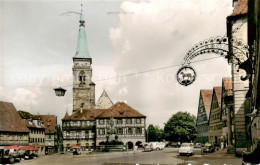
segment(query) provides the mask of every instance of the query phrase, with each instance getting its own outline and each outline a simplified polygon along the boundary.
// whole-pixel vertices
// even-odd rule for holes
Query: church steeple
[[[87,58],[91,59],[90,55],[89,54],[87,42],[87,40],[85,28],[85,22],[83,16],[82,3],[81,6],[81,10],[80,19],[79,23],[80,23],[78,36],[77,49],[75,56],[74,55],[73,59],[78,58],[82,58],[80,59],[85,58],[83,59]]]
[[[87,44],[87,41],[85,29],[85,22],[83,18],[82,6],[81,4],[80,22],[79,29],[77,50],[76,54],[73,58],[73,64],[74,64],[72,68],[73,72],[73,112],[75,112],[82,109],[91,109],[95,107],[95,85],[92,81],[92,59],[89,55]]]

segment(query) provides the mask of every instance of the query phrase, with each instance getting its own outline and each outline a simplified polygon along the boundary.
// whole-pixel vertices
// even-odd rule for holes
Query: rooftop
[[[14,103],[0,101],[0,131],[7,132],[25,132],[25,133],[29,132],[29,130],[26,125],[25,123],[20,116],[17,111],[13,104]]]

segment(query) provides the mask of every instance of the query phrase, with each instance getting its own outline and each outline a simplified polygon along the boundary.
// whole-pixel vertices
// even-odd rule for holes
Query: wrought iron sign
[[[182,85],[187,86],[191,84],[195,81],[196,77],[196,73],[194,69],[190,66],[184,66],[180,68],[177,73],[177,81]]]
[[[238,40],[234,38],[229,41],[227,37],[214,37],[216,38],[211,38],[204,41],[200,42],[190,49],[184,58],[182,65],[182,66],[178,71],[176,77],[177,77],[177,81],[182,85],[187,86],[193,83],[196,79],[196,73],[194,69],[190,66],[192,60],[198,56],[206,54],[216,54],[225,58],[229,59],[230,62],[236,65],[240,65],[247,60],[248,60],[249,53],[248,46],[243,44],[242,40]],[[231,49],[232,53],[229,51]]]

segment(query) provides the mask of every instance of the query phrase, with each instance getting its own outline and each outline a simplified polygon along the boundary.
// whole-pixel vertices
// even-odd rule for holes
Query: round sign
[[[182,66],[178,71],[176,75],[177,81],[182,85],[187,86],[191,84],[195,81],[196,77],[196,73],[194,69],[190,66],[189,66],[185,65],[187,66]]]

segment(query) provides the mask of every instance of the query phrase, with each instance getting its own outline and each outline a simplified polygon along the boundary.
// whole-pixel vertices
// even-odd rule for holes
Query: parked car
[[[151,144],[149,143],[145,143],[144,146],[144,151],[147,152],[152,151]]]
[[[180,144],[180,142],[171,142],[171,146],[174,147],[180,148],[178,147],[182,146]]]
[[[206,143],[203,148],[203,152],[210,152],[211,153],[215,151],[215,145],[210,143]]]
[[[195,148],[196,148],[200,149],[202,146],[202,144],[200,143],[196,143],[194,147]]]
[[[182,143],[180,149],[179,150],[179,154],[180,156],[185,155],[190,155],[191,156],[195,154],[194,148],[194,144],[192,143]]]
[[[161,142],[150,142],[151,146],[151,149],[154,150],[161,150],[165,147],[165,143]]]
[[[73,154],[74,155],[80,155],[81,153],[81,149],[79,148],[72,148]]]

